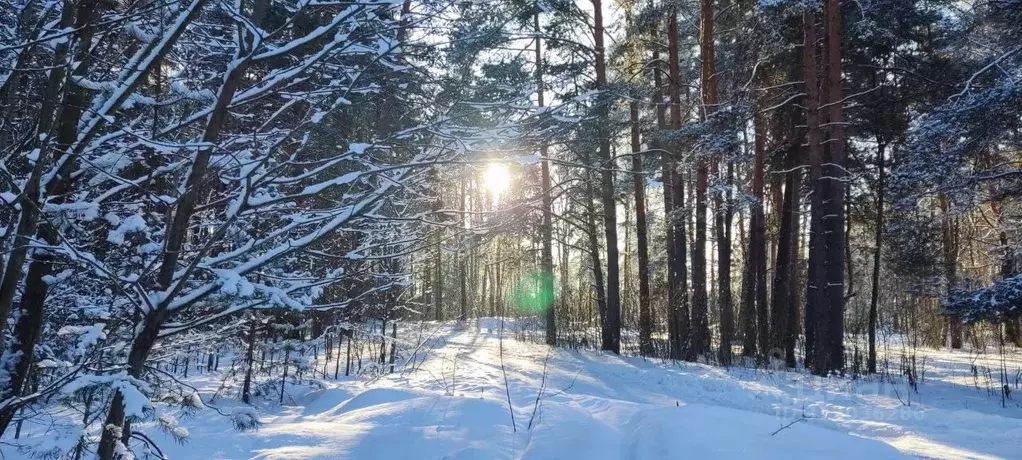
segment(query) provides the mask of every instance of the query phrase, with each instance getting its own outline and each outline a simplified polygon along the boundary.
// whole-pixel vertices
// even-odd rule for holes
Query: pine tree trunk
[[[721,168],[717,177],[723,176],[721,182],[725,183],[727,188],[715,194],[716,233],[718,253],[717,271],[720,332],[719,360],[722,365],[730,365],[733,352],[733,341],[735,337],[735,321],[731,271],[732,267],[732,228],[734,215],[731,190],[734,180],[734,164],[722,154],[714,163],[715,167]]]
[[[466,321],[469,319],[468,304],[467,269],[466,265],[465,246],[468,244],[463,232],[459,239],[457,254],[459,289],[459,302],[460,308],[459,321]],[[467,170],[462,167],[460,194],[460,213],[464,222],[471,226],[469,218],[466,212],[467,188]],[[381,357],[381,363],[384,361]]]
[[[251,404],[251,389],[252,373],[254,365],[254,349],[256,340],[257,322],[255,318],[249,319],[249,330],[246,339],[246,360],[245,358],[246,368],[242,390],[242,399],[244,403]]]
[[[760,334],[759,330],[764,329],[769,330],[767,316],[768,310],[766,302],[766,264],[764,212],[763,206],[764,196],[765,145],[766,137],[763,115],[757,114],[754,118],[754,149],[755,157],[752,190],[756,201],[751,210],[749,237],[749,248],[747,252],[747,266],[746,277],[743,281],[745,291],[741,313],[744,332],[743,356],[754,357],[758,355],[757,344],[757,334],[761,337],[759,342],[764,352],[767,348],[767,334]]]
[[[352,342],[354,338],[353,335],[353,330],[350,329],[345,332],[348,338],[346,349],[346,359],[345,376],[349,376],[352,362],[351,353]]]
[[[395,361],[396,357],[397,335],[397,322],[393,321],[391,328],[391,343],[389,357],[390,373],[394,373]]]
[[[505,302],[504,295],[504,289],[502,273],[502,263],[499,261],[500,257],[499,249],[495,258],[499,260],[495,265],[495,282],[491,291],[493,298],[495,309],[500,316],[505,316],[506,312],[504,306]]]
[[[654,141],[653,148],[661,149],[661,176],[666,223],[666,242],[668,285],[668,299],[666,308],[670,359],[682,359],[683,338],[684,330],[678,327],[679,320],[680,297],[683,293],[679,286],[679,279],[676,267],[677,255],[675,251],[675,229],[676,221],[674,217],[673,190],[675,163],[667,149],[667,143],[658,139]],[[653,65],[654,90],[652,100],[657,119],[657,131],[662,134],[667,127],[661,71]],[[676,23],[674,23],[675,38],[672,42],[669,28],[669,54],[675,57],[676,35]],[[659,48],[653,46],[652,59],[655,64],[660,61]],[[657,42],[657,26],[652,26],[651,31],[651,41]],[[671,11],[671,20],[676,21],[676,12]],[[685,322],[689,316],[685,311]]]
[[[958,287],[958,278],[957,269],[959,248],[958,227],[955,217],[951,216],[947,198],[941,195],[938,199],[942,215],[942,242],[946,288],[948,295]],[[960,320],[956,318],[948,318],[949,324],[950,346],[954,349],[960,349],[963,345],[963,326]]]
[[[380,350],[379,361],[381,365],[386,364],[387,350],[386,342],[386,338],[387,318],[383,318],[381,322],[380,335]]]
[[[826,360],[822,362],[828,373],[843,371],[844,363],[843,341],[844,337],[845,271],[846,244],[845,211],[845,134],[843,110],[843,96],[840,1],[836,0],[827,0],[825,9],[827,34],[826,46],[827,52],[827,86],[828,132],[826,165],[822,168],[829,193],[825,205],[823,224],[826,249],[825,258],[826,269],[825,282],[827,335],[823,337],[827,352]]]
[[[764,347],[763,353],[774,359],[782,359],[785,348],[785,342],[793,325],[789,321],[789,310],[796,309],[794,303],[796,299],[790,295],[793,290],[789,287],[796,282],[792,277],[796,251],[793,236],[797,234],[798,212],[798,170],[791,170],[796,161],[798,147],[791,147],[786,154],[785,169],[789,170],[785,182],[774,277],[772,316],[769,330],[771,334],[768,346]],[[788,367],[794,367],[790,362]]]
[[[806,97],[806,117],[808,129],[808,157],[810,169],[811,203],[809,264],[807,285],[805,322],[806,330],[807,366],[819,375],[826,375],[828,369],[824,363],[828,355],[825,347],[821,345],[821,338],[827,336],[826,323],[827,316],[826,307],[822,302],[826,280],[824,262],[823,218],[825,211],[822,203],[828,198],[824,196],[826,188],[822,182],[822,136],[819,111],[820,101],[817,75],[815,14],[807,10],[803,15],[804,40],[803,53],[803,74]],[[778,259],[784,250],[778,246]]]
[[[845,285],[845,290],[844,299],[850,299],[856,295],[854,288],[854,280],[855,276],[851,242],[852,234],[852,219],[849,217],[851,212],[851,190],[847,187],[843,187],[843,195],[845,199],[843,210],[845,211],[844,236],[844,259],[846,266],[844,273]]]
[[[1011,343],[1018,347],[1022,348],[1022,321],[1017,317],[1005,319],[1005,338]]]
[[[606,316],[602,326],[602,350],[620,353],[620,291],[619,258],[617,230],[616,202],[614,195],[613,171],[615,167],[615,162],[611,155],[609,134],[604,126],[609,117],[609,107],[604,105],[600,109],[599,145],[601,180],[601,194],[603,209],[607,259],[607,281]],[[604,91],[607,87],[602,0],[593,0],[596,86],[597,91]]]
[[[730,231],[731,221],[730,212],[725,207],[723,193],[718,193],[715,200],[715,210],[716,218],[715,229],[718,251],[718,279],[718,301],[720,312],[720,347],[718,355],[721,364],[726,365],[731,364],[732,342],[734,334],[734,323],[733,300],[731,285],[731,244]],[[729,173],[725,173],[729,184],[731,180]]]
[[[289,345],[285,342],[285,356],[283,364],[283,370],[281,380],[281,385],[278,404],[282,404],[284,399],[286,383],[288,373],[288,369],[291,349]]]
[[[738,328],[741,332],[742,342],[742,357],[754,357],[758,354],[756,336],[757,319],[755,309],[755,286],[756,280],[753,272],[754,256],[752,248],[752,235],[746,237],[743,229],[740,225],[738,229],[742,232],[740,244],[745,246],[742,267]],[[755,226],[754,215],[750,215],[748,221],[749,231]]]
[[[883,240],[884,215],[885,177],[885,143],[878,143],[877,158],[878,175],[875,229],[875,241],[873,259],[872,281],[870,305],[868,315],[868,342],[867,371],[872,374],[877,372],[876,337],[876,332],[878,317],[878,310],[880,283],[881,260]]]
[[[570,305],[570,280],[569,276],[570,246],[564,243],[565,239],[559,239],[560,243],[558,246],[559,251],[558,255],[560,263],[559,269],[560,273],[560,291],[561,295],[560,302],[560,313],[563,324],[568,324],[568,320],[575,317],[569,311]],[[559,233],[562,235],[569,233],[567,230],[563,230]]]
[[[442,249],[440,236],[438,236],[435,250],[434,271],[434,282],[433,297],[435,310],[434,311],[436,321],[444,321],[442,298],[443,300],[443,287],[442,268],[441,264],[442,260]]]
[[[607,329],[604,325],[607,321],[607,300],[602,267],[600,260],[600,251],[595,216],[595,207],[593,203],[595,199],[595,192],[592,185],[593,180],[586,180],[587,223],[587,231],[594,284],[596,295],[597,309],[599,313],[601,324],[601,338],[602,332]]]
[[[422,280],[421,297],[422,301],[420,318],[424,320],[428,318],[429,309],[433,304],[433,292],[434,288],[432,279],[433,269],[429,253],[430,247],[428,247],[424,250],[426,251],[425,260],[422,264]]]
[[[707,193],[709,170],[705,160],[699,160],[697,168],[695,209],[695,245],[692,252],[693,291],[691,318],[691,341],[686,360],[693,361],[699,356],[709,351],[711,340],[708,322],[708,304],[706,275],[707,211]],[[714,23],[714,0],[700,0],[700,85],[702,93],[702,112],[704,120],[712,117],[717,107],[717,87],[715,67]]]
[[[637,255],[639,283],[639,330],[640,352],[644,355],[649,355],[653,352],[651,339],[652,327],[650,307],[649,258],[648,249],[645,196],[645,177],[643,173],[642,160],[638,153],[641,149],[639,131],[638,104],[634,98],[630,105],[630,114],[632,123],[631,134],[633,156],[632,160],[636,221]]]
[[[540,154],[543,159],[541,167],[543,217],[541,229],[542,250],[541,259],[541,290],[545,298],[549,298],[550,304],[544,305],[546,324],[546,344],[552,346],[557,345],[556,312],[554,294],[554,269],[552,244],[552,203],[551,190],[552,186],[548,147],[545,142],[541,141]],[[534,28],[537,35],[535,43],[535,77],[537,88],[538,107],[544,107],[544,96],[543,75],[541,41],[538,35],[540,31],[539,13],[534,14]]]
[[[685,178],[677,169],[677,162],[672,162],[672,170],[673,178],[670,185],[674,209],[672,223],[673,248],[671,262],[675,278],[676,328],[678,332],[677,359],[684,358],[691,346],[691,326],[688,290],[687,249],[687,237],[685,199]],[[677,11],[672,9],[669,21],[668,37],[669,41],[670,111],[670,122],[672,129],[680,129],[682,122],[681,99],[681,84],[679,54],[680,41],[678,32]],[[680,156],[680,146],[675,142],[670,145],[676,156]]]
[[[638,287],[639,307],[638,318],[640,354],[648,356],[653,354],[653,345],[651,340],[652,326],[650,307],[649,261],[648,250],[645,196],[645,176],[643,172],[643,162],[640,155],[641,147],[639,108],[639,102],[640,96],[636,90],[631,93],[632,99],[629,106],[631,151],[632,155],[632,174],[636,220],[636,245],[638,269]],[[629,69],[634,72],[639,59],[633,46],[629,51]],[[632,12],[630,8],[626,11],[627,29],[630,36],[632,28]]]
[[[1001,204],[998,200],[991,202],[991,209],[998,227],[999,242],[1001,255],[1000,278],[1002,280],[1015,276],[1016,272],[1014,251],[1009,245],[1008,233],[1005,229],[1006,225],[1002,213]],[[1022,332],[1019,327],[1019,318],[1017,317],[1007,317],[1004,321],[1004,339],[1009,342],[1018,346],[1022,346]]]
[[[141,378],[146,358],[158,338],[160,327],[166,319],[167,309],[163,307],[149,311],[142,319],[140,332],[136,336],[132,344],[128,358],[128,375],[137,378]],[[116,443],[121,440],[116,437],[117,432],[111,429],[121,428],[120,433],[125,436],[131,435],[130,422],[125,424],[125,417],[123,396],[120,391],[116,391],[106,419],[103,425],[105,427],[97,451],[97,457],[103,460],[111,460],[114,452]]]
[[[792,209],[790,238],[791,244],[790,252],[788,256],[789,262],[788,271],[786,275],[787,283],[787,296],[789,304],[786,326],[786,332],[784,342],[785,362],[787,367],[792,368],[796,366],[795,348],[799,334],[799,318],[800,310],[797,306],[800,300],[799,294],[800,290],[799,276],[801,268],[801,230],[800,194],[802,179],[801,171],[795,171],[791,178],[792,198],[791,209]]]

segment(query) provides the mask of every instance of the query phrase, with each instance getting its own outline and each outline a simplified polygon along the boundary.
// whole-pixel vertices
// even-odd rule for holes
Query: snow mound
[[[740,458],[744,459],[765,458],[792,459],[846,458],[868,458],[872,460],[906,458],[887,444],[797,422],[778,431],[776,418],[758,413],[705,405],[693,404],[681,407],[647,409],[639,411],[627,424],[629,457],[648,459],[671,458]]]
[[[328,412],[337,415],[359,410],[361,409],[384,404],[400,402],[417,397],[418,395],[410,391],[388,388],[371,388],[345,401],[334,407]]]
[[[255,434],[263,440],[253,448],[252,458],[272,460],[301,459],[511,459],[512,433],[510,425],[494,422],[507,417],[507,408],[497,401],[473,398],[425,396],[387,401],[395,397],[402,398],[401,392],[371,391],[366,398],[356,397],[342,405],[341,414],[298,419],[288,422],[271,424]]]

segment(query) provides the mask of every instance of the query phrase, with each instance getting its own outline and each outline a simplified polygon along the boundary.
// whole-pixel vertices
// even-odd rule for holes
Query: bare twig
[[[544,360],[543,370],[542,375],[541,386],[536,398],[533,411],[531,415],[529,423],[527,429],[531,430],[536,414],[539,408],[541,399],[543,395],[547,378],[547,366],[550,355],[549,350]]]
[[[501,371],[502,371],[510,414],[512,423],[513,431],[516,432],[516,427],[514,415],[508,383],[506,370],[504,365],[503,354],[503,343],[504,321],[504,317],[501,315],[501,329],[499,339],[499,351]]]

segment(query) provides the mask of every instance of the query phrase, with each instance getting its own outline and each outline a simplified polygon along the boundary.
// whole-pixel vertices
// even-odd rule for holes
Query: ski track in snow
[[[368,382],[354,380],[326,381],[326,389],[292,398],[293,405],[262,407],[264,425],[256,431],[237,432],[225,418],[209,411],[180,422],[191,432],[187,443],[177,444],[156,430],[148,430],[171,459],[529,459],[578,459],[789,458],[1020,458],[1022,454],[1022,408],[1013,400],[1003,409],[998,398],[970,384],[971,375],[943,374],[932,368],[909,406],[907,388],[863,380],[823,379],[800,373],[737,368],[727,369],[691,363],[667,363],[601,353],[569,351],[513,340],[505,330],[504,361],[517,431],[513,431],[500,360],[500,322],[486,318],[462,327],[446,326],[417,353],[418,366]],[[206,374],[195,381],[213,391],[218,383],[217,374]],[[241,403],[221,398],[213,403],[224,410]],[[958,357],[942,351],[945,359],[970,361],[965,351]],[[424,336],[439,326],[426,324]],[[419,331],[405,331],[411,338]]]

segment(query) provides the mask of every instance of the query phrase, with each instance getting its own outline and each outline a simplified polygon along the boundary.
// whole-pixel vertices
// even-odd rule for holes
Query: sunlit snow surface
[[[999,398],[974,385],[968,372],[969,352],[924,351],[928,375],[909,406],[907,388],[870,380],[822,379],[798,373],[658,362],[603,354],[558,350],[504,338],[504,361],[517,431],[513,430],[501,367],[499,320],[482,320],[463,326],[428,324],[401,332],[410,341],[438,330],[417,354],[421,364],[371,382],[363,380],[325,381],[326,389],[290,396],[283,407],[266,402],[258,406],[265,426],[253,432],[236,432],[226,418],[210,411],[179,422],[190,431],[190,440],[181,445],[155,430],[148,430],[171,459],[560,459],[805,458],[1018,458],[1022,453],[1022,408],[1012,400],[1002,409]],[[194,383],[214,391],[222,377],[215,374],[194,378]],[[212,403],[227,413],[241,403],[221,398]]]

